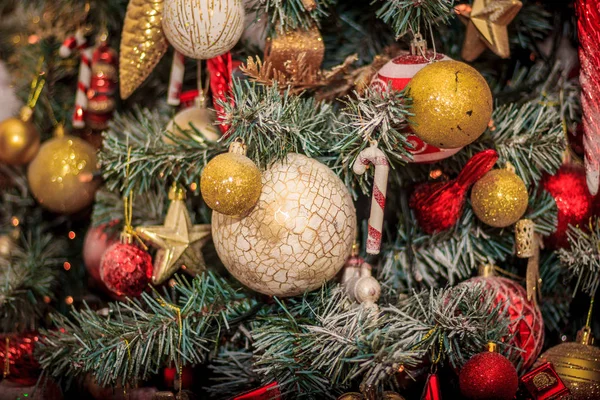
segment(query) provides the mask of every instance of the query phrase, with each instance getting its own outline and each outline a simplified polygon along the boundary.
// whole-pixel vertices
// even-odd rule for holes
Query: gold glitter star
[[[204,270],[204,262],[201,249],[205,243],[209,240],[211,233],[210,225],[192,225],[191,220],[185,202],[185,192],[182,188],[173,186],[169,193],[170,205],[163,225],[137,227],[136,232],[144,239],[150,242],[154,247],[158,248],[154,261],[152,283],[156,285],[162,283],[181,267],[189,273],[196,274]]]
[[[510,58],[510,47],[507,30],[507,25],[515,18],[522,6],[521,2],[517,0],[474,0],[472,6],[465,4],[458,5],[455,9],[460,18],[467,26],[465,37],[462,50],[462,58],[467,61],[474,61],[487,47],[500,57],[505,58]]]

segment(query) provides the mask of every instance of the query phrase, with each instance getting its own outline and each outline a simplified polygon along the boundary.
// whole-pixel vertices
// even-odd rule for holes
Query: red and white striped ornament
[[[170,74],[170,78],[169,82],[167,104],[174,106],[178,106],[181,102],[180,98],[182,90],[184,78],[185,68],[185,56],[181,53],[177,51],[174,51]]]
[[[353,165],[353,170],[357,175],[361,175],[365,173],[369,165],[373,164],[375,168],[371,207],[370,216],[368,222],[368,236],[366,250],[368,254],[379,254],[381,246],[384,214],[389,168],[389,163],[385,154],[377,147],[377,143],[373,142],[370,146],[360,152],[356,160]]]
[[[400,91],[404,89],[408,83],[416,73],[427,65],[433,60],[438,61],[451,59],[445,55],[428,51],[425,56],[408,53],[402,54],[389,61],[375,75],[372,80],[371,85],[387,91],[388,85],[394,90]],[[449,157],[457,153],[462,148],[452,149],[440,149],[424,142],[420,138],[413,134],[408,134],[407,140],[411,147],[406,149],[413,155],[412,161],[416,163],[432,163]]]
[[[85,36],[83,29],[78,29],[74,35],[66,38],[59,50],[59,55],[63,58],[69,57],[75,50],[79,50],[81,60],[79,68],[77,90],[75,100],[75,108],[72,120],[73,128],[83,128],[85,125],[84,114],[88,106],[87,92],[90,86],[91,80],[91,63],[93,50]]]
[[[101,40],[93,52],[91,68],[91,77],[90,86],[87,92],[88,102],[88,108],[85,114],[85,121],[89,128],[96,130],[102,130],[107,128],[110,119],[115,108],[116,103],[115,98],[117,89],[118,63],[117,54],[115,50],[111,48],[105,40]]]

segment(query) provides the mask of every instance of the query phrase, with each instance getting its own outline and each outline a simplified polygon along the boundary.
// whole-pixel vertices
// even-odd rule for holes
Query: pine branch
[[[394,287],[405,285],[411,287],[418,283],[423,283],[434,288],[444,281],[452,285],[471,276],[472,272],[481,264],[496,263],[504,260],[513,253],[514,238],[512,234],[504,233],[500,230],[488,227],[478,221],[469,205],[466,205],[462,216],[453,229],[432,235],[425,234],[418,228],[417,222],[413,219],[409,228],[402,224],[398,227],[398,238],[386,258],[382,272],[382,278],[387,285]]]
[[[267,86],[234,79],[233,90],[233,97],[235,105],[225,102],[220,103],[225,108],[223,124],[230,126],[228,139],[228,143],[238,138],[242,138],[248,147],[248,156],[258,165],[265,167],[278,160],[282,160],[290,152],[301,153],[313,157],[319,154],[325,143],[324,132],[329,132],[333,115],[331,106],[325,103],[318,103],[312,98],[305,98],[301,96],[292,95],[287,88],[282,94],[277,85]]]
[[[134,198],[132,225],[137,226],[145,224],[148,225],[158,225],[162,223],[166,214],[168,203],[167,196],[163,188],[154,188]],[[96,193],[91,225],[96,226],[110,223],[116,220],[121,221],[124,215],[124,206],[122,197],[113,192],[102,189]]]
[[[398,39],[403,36],[408,32],[420,32],[422,27],[431,27],[440,23],[446,23],[452,15],[454,0],[422,0],[418,1],[410,0],[380,0],[384,3],[377,12],[377,16],[392,27]]]
[[[357,177],[352,171],[352,166],[361,151],[370,145],[371,140],[376,141],[380,149],[384,151],[393,166],[403,166],[411,156],[405,148],[408,144],[405,133],[402,128],[407,125],[406,120],[407,116],[411,115],[409,111],[411,102],[410,98],[406,97],[404,92],[400,92],[375,88],[368,88],[363,95],[356,93],[345,101],[345,107],[336,120],[337,132],[332,138],[333,142],[332,153],[340,153],[335,168],[344,179],[348,187],[354,186],[353,182],[357,181],[363,193],[368,193],[368,187],[364,176]]]
[[[205,362],[208,355],[217,344],[220,336],[231,329],[233,325],[252,314],[255,301],[232,287],[223,279],[208,273],[188,283],[178,278],[172,296],[149,295],[145,293],[139,300],[111,304],[108,317],[99,315],[88,307],[82,310],[73,310],[70,319],[61,315],[53,315],[54,324],[61,329],[44,332],[45,338],[41,344],[39,352],[40,365],[54,377],[61,379],[91,373],[102,386],[113,385],[118,382],[133,384],[149,377],[166,364],[194,365]]]
[[[328,9],[337,2],[334,0],[255,0],[252,8],[259,16],[266,12],[269,23],[268,29],[269,35],[278,34],[289,31],[299,29],[308,29],[315,25],[320,26],[320,21],[328,15]],[[313,4],[307,9],[306,4]]]
[[[202,169],[210,158],[225,150],[221,144],[207,139],[201,142],[195,140],[190,136],[178,137],[168,135],[175,144],[171,145],[164,142],[166,121],[161,115],[146,109],[142,110],[138,108],[133,113],[117,115],[110,125],[110,129],[106,132],[102,150],[99,154],[103,175],[109,190],[117,190],[125,195],[132,190],[142,193],[156,187],[164,186],[165,176],[185,186],[198,181]],[[194,129],[194,134],[202,137],[202,133]],[[129,147],[131,147],[130,161],[127,163]],[[129,179],[125,178],[129,167]]]
[[[562,264],[568,268],[570,277],[575,281],[575,292],[580,289],[591,296],[595,294],[600,282],[600,226],[599,219],[593,219],[588,227],[571,226],[567,232],[570,248],[567,248],[558,250],[558,256]]]
[[[535,224],[535,231],[543,236],[547,236],[555,231],[558,223],[558,211],[555,200],[547,191],[541,190],[535,190],[529,197],[529,205],[528,210],[522,218],[532,219]]]
[[[556,333],[562,333],[569,320],[570,315],[569,311],[569,307],[572,297],[567,284],[566,285],[567,272],[562,266],[556,254],[552,252],[553,253],[543,254],[540,263],[540,276],[542,280],[541,288],[543,301],[540,302],[540,309],[543,317],[545,329]]]
[[[2,332],[7,333],[18,331],[30,331],[36,329],[40,320],[47,311],[45,298],[50,299],[54,298],[53,290],[57,282],[57,267],[60,262],[57,258],[63,249],[63,243],[47,234],[42,234],[39,230],[20,237],[23,247],[18,247],[9,259],[0,258],[0,325]]]
[[[214,374],[211,378],[211,386],[204,388],[211,397],[221,399],[231,397],[249,390],[261,384],[260,378],[253,369],[253,353],[245,349],[237,351],[226,350],[219,352],[218,356],[211,361],[209,368]]]
[[[401,365],[409,373],[421,362],[448,362],[459,367],[472,355],[481,351],[487,341],[499,341],[508,334],[508,320],[501,309],[493,306],[494,298],[479,285],[462,285],[454,288],[419,292],[379,311],[350,303],[341,289],[324,290],[320,296],[305,297],[301,305],[288,305],[278,302],[278,310],[254,329],[257,371],[269,378],[277,380],[284,392],[294,393],[297,398],[307,398],[317,394],[333,393],[349,386],[353,380],[361,380],[363,384],[381,386],[393,385],[394,375]]]
[[[566,145],[562,122],[556,107],[548,103],[535,100],[523,104],[513,103],[498,107],[493,111],[492,118],[495,125],[484,133],[480,139],[466,148],[444,164],[448,170],[458,172],[464,163],[474,154],[488,148],[494,148],[499,154],[498,165],[502,166],[508,161],[515,167],[517,175],[522,178],[527,186],[536,185],[541,179],[544,173],[554,174],[562,164],[562,158]]]

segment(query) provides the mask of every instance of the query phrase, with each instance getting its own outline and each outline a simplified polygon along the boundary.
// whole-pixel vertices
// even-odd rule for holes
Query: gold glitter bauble
[[[67,135],[62,137],[55,137],[43,143],[37,155],[28,167],[28,182],[33,195],[41,205],[50,211],[67,214],[76,212],[88,206],[93,202],[95,193],[99,185],[99,180],[92,179],[97,167],[96,150],[88,142],[76,137]]]
[[[412,106],[410,110],[414,115],[408,119],[412,129],[418,137],[427,143],[443,149],[458,148],[469,144],[476,140],[486,129],[490,120],[493,104],[491,91],[486,81],[477,70],[462,62],[449,60],[435,62],[425,67],[415,74],[408,84],[408,95],[412,100]]]
[[[506,169],[497,169],[488,172],[478,181],[474,184],[471,194],[471,201],[474,212],[479,219],[486,224],[495,227],[506,227],[518,221],[526,211],[528,204],[528,194],[527,189],[523,181],[514,173]]]
[[[306,66],[312,68],[315,72],[319,70],[324,57],[325,48],[322,37],[317,27],[313,27],[308,30],[299,29],[286,32],[273,38],[268,38],[265,50],[265,61],[270,63],[274,69],[285,72],[286,70],[286,63],[295,61],[300,53],[305,53]]]
[[[201,192],[204,200],[211,209],[225,215],[238,216],[243,215],[256,205],[261,193],[261,174],[254,162],[244,155],[232,153],[224,153],[213,158],[205,167],[202,172],[200,184]]]
[[[218,129],[214,124],[216,117],[215,113],[207,108],[197,107],[194,106],[183,110],[177,113],[167,126],[166,131],[174,137],[191,138],[201,143],[206,140],[215,141],[221,137]],[[164,143],[173,144],[173,140],[168,136],[164,135]]]
[[[570,342],[561,344],[551,348],[542,354],[534,366],[534,368],[546,362],[551,362],[555,370],[566,386],[570,389],[573,400],[596,399],[600,399],[600,349],[591,345],[587,345],[575,342]]]
[[[22,118],[13,117],[5,120],[0,123],[0,162],[12,165],[23,165],[28,163],[34,158],[38,151],[40,146],[40,134],[32,123]]]
[[[143,83],[168,49],[168,43],[162,29],[162,17],[164,4],[164,0],[130,0],[127,9],[121,39],[119,63],[119,77],[121,98],[125,99],[131,95],[135,89]]]
[[[162,23],[164,31],[170,44],[178,51],[188,57],[195,59],[209,59],[225,53],[233,48],[240,38],[244,29],[244,7],[241,0],[165,0],[164,14]]]
[[[218,255],[229,272],[243,284],[263,294],[279,296],[294,296],[317,288],[335,276],[342,267],[351,252],[356,230],[356,213],[350,193],[340,178],[322,163],[302,155],[292,153],[282,162],[275,163],[262,174],[262,189],[258,203],[247,215],[241,218],[232,217],[214,212],[212,218],[213,239]]]

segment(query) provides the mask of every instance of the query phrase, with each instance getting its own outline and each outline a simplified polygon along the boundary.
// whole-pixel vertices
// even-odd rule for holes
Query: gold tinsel
[[[148,77],[167,50],[168,44],[162,28],[163,0],[130,0],[128,5],[122,33],[119,65],[121,98],[126,99]]]

